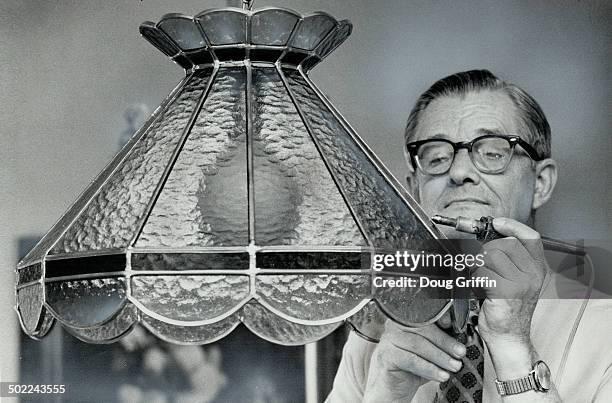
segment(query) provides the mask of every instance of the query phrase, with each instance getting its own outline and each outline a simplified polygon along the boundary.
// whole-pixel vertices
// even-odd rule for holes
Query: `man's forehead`
[[[508,95],[501,91],[490,91],[471,92],[461,95],[441,96],[432,101],[420,115],[415,137],[413,141],[437,137],[465,140],[486,134],[498,134],[502,135],[519,134],[520,117],[518,110]]]

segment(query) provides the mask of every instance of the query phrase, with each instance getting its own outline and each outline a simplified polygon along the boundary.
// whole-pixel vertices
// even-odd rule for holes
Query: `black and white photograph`
[[[604,0],[354,0],[124,0],[116,2],[60,0],[4,0],[0,2],[0,173],[1,201],[0,264],[0,401],[68,403],[483,403],[612,403],[612,122],[610,118],[612,3]]]

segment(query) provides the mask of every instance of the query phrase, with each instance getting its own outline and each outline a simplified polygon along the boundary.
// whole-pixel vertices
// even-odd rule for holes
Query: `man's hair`
[[[436,82],[419,97],[408,118],[405,134],[405,145],[409,142],[414,136],[422,114],[429,104],[437,98],[444,96],[464,96],[470,92],[489,91],[501,91],[509,96],[519,112],[522,125],[525,130],[524,139],[533,146],[539,155],[544,158],[551,157],[551,133],[549,124],[541,108],[534,98],[516,85],[503,81],[487,70],[471,70],[454,74],[441,79]]]

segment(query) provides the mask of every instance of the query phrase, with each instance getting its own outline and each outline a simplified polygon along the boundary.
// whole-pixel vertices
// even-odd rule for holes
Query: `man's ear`
[[[536,163],[535,172],[536,175],[534,187],[534,195],[532,205],[532,210],[535,210],[544,205],[550,198],[557,182],[557,163],[552,159],[548,158]]]

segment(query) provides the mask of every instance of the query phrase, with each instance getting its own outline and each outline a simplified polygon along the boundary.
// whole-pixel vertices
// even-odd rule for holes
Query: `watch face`
[[[547,365],[542,361],[538,361],[535,366],[535,377],[539,387],[544,391],[550,390],[551,380],[551,376],[550,371]]]

